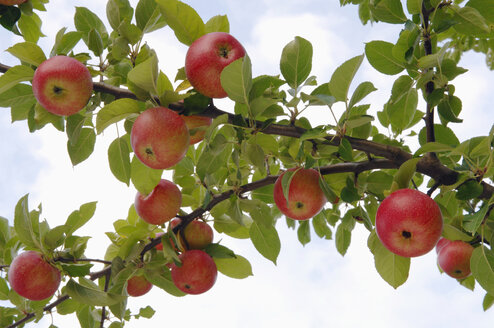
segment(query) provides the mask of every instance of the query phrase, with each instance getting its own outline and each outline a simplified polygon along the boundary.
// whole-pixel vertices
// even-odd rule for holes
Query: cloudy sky
[[[494,319],[494,311],[482,312],[483,289],[479,288],[472,292],[459,285],[455,280],[439,273],[434,252],[413,260],[407,283],[395,290],[382,280],[374,268],[373,258],[366,245],[367,231],[361,226],[355,228],[347,255],[343,257],[336,252],[334,241],[320,240],[313,234],[313,241],[304,247],[298,242],[295,232],[287,229],[281,220],[278,225],[282,246],[277,266],[259,255],[249,241],[232,240],[223,236],[216,236],[216,241],[223,239],[224,244],[250,260],[253,267],[254,276],[244,280],[236,280],[220,275],[213,289],[203,295],[175,298],[155,288],[146,296],[129,300],[129,306],[135,312],[150,304],[156,311],[155,317],[131,322],[130,327],[152,327],[160,325],[190,327],[392,327],[439,327],[483,326]],[[103,257],[103,250],[109,243],[103,232],[113,230],[112,221],[125,217],[136,191],[119,182],[111,175],[106,158],[107,147],[115,137],[110,130],[97,140],[95,153],[82,164],[72,168],[66,149],[66,136],[50,127],[30,135],[25,122],[11,124],[9,109],[0,110],[0,215],[12,220],[15,204],[24,194],[29,193],[31,208],[43,203],[43,216],[53,226],[63,224],[70,213],[84,203],[99,200],[95,217],[79,233],[93,236],[88,249],[88,257]],[[347,59],[363,53],[365,42],[376,40],[396,41],[400,26],[381,25],[362,26],[358,20],[356,8],[352,6],[340,8],[337,0],[264,0],[242,1],[222,0],[186,1],[206,20],[217,14],[228,14],[232,33],[243,43],[252,60],[254,74],[279,74],[279,60],[283,46],[297,36],[306,37],[314,46],[313,75],[317,75],[319,83],[327,82],[335,68]],[[494,74],[486,69],[483,57],[472,53],[465,56],[460,65],[471,71],[454,81],[463,104],[464,123],[458,131],[458,137],[463,140],[476,135],[487,135],[493,122],[491,96]],[[53,45],[55,32],[65,26],[73,30],[74,6],[85,6],[98,13],[106,23],[103,1],[90,0],[76,1],[51,0],[43,20],[43,32],[48,36],[39,42],[46,51]],[[157,50],[161,68],[172,79],[177,69],[183,66],[186,47],[178,42],[171,31],[165,28],[150,35],[147,39],[149,45]],[[365,60],[354,84],[370,80],[380,90],[369,97],[373,114],[381,109],[389,94],[393,80],[373,70]],[[321,108],[309,113],[318,123],[331,123],[329,112]],[[55,324],[60,327],[73,327],[75,318],[55,316]],[[19,41],[0,29],[0,39],[5,48]],[[0,62],[12,65],[18,63],[8,53],[0,52]],[[35,327],[48,327],[51,321],[48,316]],[[226,110],[233,104],[222,100],[219,105]]]

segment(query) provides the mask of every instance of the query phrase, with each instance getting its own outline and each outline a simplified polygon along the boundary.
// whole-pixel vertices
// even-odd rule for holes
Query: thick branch
[[[68,299],[69,299],[69,295],[63,295],[55,301],[54,302],[49,304],[43,308],[43,312],[50,311],[58,305]],[[8,326],[7,328],[12,328],[17,327],[27,322],[33,318],[34,318],[36,313],[32,312],[31,313],[27,313],[25,317],[22,319]]]

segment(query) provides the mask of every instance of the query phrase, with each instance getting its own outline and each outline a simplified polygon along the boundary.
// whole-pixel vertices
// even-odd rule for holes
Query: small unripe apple
[[[150,291],[153,285],[143,276],[132,276],[127,282],[127,292],[129,296],[137,297],[145,294]]]
[[[189,133],[184,120],[179,114],[167,108],[161,107],[154,107],[146,110],[139,115],[132,126],[131,135],[131,145],[134,152],[141,162],[150,167],[156,169],[166,169],[178,163],[185,156],[189,146]]]
[[[451,241],[443,237],[441,237],[437,243],[435,248],[436,250],[436,254],[438,254],[442,248],[450,242]]]
[[[282,173],[275,182],[273,194],[275,203],[281,212],[288,217],[297,220],[305,220],[310,218],[319,213],[327,201],[327,200],[319,184],[319,173],[313,169],[306,169],[302,168],[297,170],[289,184],[288,199],[288,203],[283,193],[282,180],[286,172]],[[287,171],[294,171],[297,169],[293,168]]]
[[[211,227],[205,222],[201,220],[193,220],[186,226],[183,232],[183,237],[185,237],[186,242],[182,239],[182,234],[178,233],[177,237],[180,243],[184,248],[189,249],[203,249],[207,246],[212,243],[214,237],[214,233]],[[176,226],[181,222],[181,218],[174,218],[170,223],[169,229],[172,229]]]
[[[187,52],[185,62],[185,71],[187,78],[193,87],[200,93],[211,98],[225,98],[227,95],[221,84],[220,76],[224,68],[234,61],[245,56],[245,50],[238,40],[228,33],[222,32],[213,32],[202,36],[193,42],[190,46]]]
[[[194,115],[188,116],[182,116],[189,130],[190,134],[190,139],[189,141],[190,145],[197,143],[203,140],[206,132],[206,128],[210,126],[212,122],[212,118],[202,116]],[[192,132],[193,129],[197,129],[197,131]],[[198,129],[199,128],[204,128],[202,129]]]
[[[86,106],[92,94],[93,88],[92,76],[86,66],[74,58],[61,55],[47,59],[38,66],[34,74],[32,82],[32,87],[34,95],[38,102],[49,112],[57,115],[68,116],[77,113]]]
[[[405,257],[414,257],[424,255],[434,248],[438,241],[442,233],[443,221],[441,212],[439,207],[435,201],[427,195],[419,191],[412,189],[400,189],[395,191],[385,198],[378,208],[375,223],[377,236],[386,248],[395,254]]]
[[[15,292],[21,296],[30,300],[37,301],[46,299],[54,295],[58,288],[61,280],[61,276],[60,271],[45,260],[42,254],[36,251],[26,251],[17,256],[12,262],[9,268],[8,274],[8,278],[10,285]]]
[[[181,207],[182,197],[180,190],[173,182],[165,179],[161,179],[157,186],[148,195],[144,195],[137,191],[134,203],[137,214],[146,222],[152,224],[159,225],[169,221],[176,216]]]
[[[21,4],[27,1],[28,0],[0,0],[0,5],[12,6],[13,5]]]
[[[452,277],[458,279],[462,279],[468,277],[471,273],[470,264],[470,260],[475,247],[463,241],[457,240],[455,241],[451,241],[442,247],[438,254],[438,264],[441,269],[447,274]]]
[[[188,294],[200,294],[206,292],[215,284],[217,277],[217,268],[213,259],[205,252],[201,250],[189,250],[179,255],[181,266],[177,266],[175,263],[171,264],[171,275],[173,283],[182,291]]]

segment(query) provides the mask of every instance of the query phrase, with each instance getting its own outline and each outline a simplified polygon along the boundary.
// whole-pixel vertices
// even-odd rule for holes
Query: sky
[[[482,312],[483,291],[478,285],[473,293],[437,270],[435,251],[413,260],[408,281],[396,290],[382,280],[374,267],[373,258],[366,245],[368,231],[359,224],[353,232],[351,245],[345,257],[337,253],[333,240],[321,240],[312,232],[312,242],[303,247],[298,241],[295,231],[287,229],[283,219],[277,225],[282,246],[276,266],[259,254],[248,240],[236,240],[216,234],[215,239],[251,261],[254,276],[239,281],[220,274],[214,287],[205,294],[176,298],[155,287],[144,297],[129,299],[129,306],[136,314],[141,307],[150,305],[157,311],[153,318],[130,321],[129,327],[152,327],[160,325],[190,327],[377,327],[439,327],[483,326],[494,320],[494,310]],[[86,256],[102,258],[109,241],[103,232],[113,231],[112,222],[125,217],[136,191],[116,180],[108,168],[106,150],[116,134],[109,128],[97,141],[94,154],[86,161],[72,168],[67,152],[65,135],[51,127],[30,134],[25,122],[10,123],[10,109],[0,109],[0,215],[12,220],[16,201],[28,192],[31,209],[42,203],[43,215],[52,227],[64,223],[68,215],[83,203],[98,200],[96,215],[79,233],[92,236]],[[365,43],[374,40],[396,41],[401,27],[382,24],[362,26],[357,18],[356,6],[339,8],[338,1],[256,0],[252,1],[208,0],[184,1],[194,7],[205,21],[214,15],[225,14],[229,17],[231,33],[244,45],[252,61],[254,77],[261,74],[279,74],[279,60],[283,46],[300,35],[313,43],[314,53],[312,75],[316,75],[319,83],[328,82],[335,68],[348,59],[363,53]],[[463,100],[462,125],[455,129],[460,141],[478,135],[487,135],[493,122],[490,88],[494,85],[494,73],[487,70],[481,55],[469,52],[460,63],[470,72],[455,79],[456,94]],[[48,52],[59,29],[65,26],[73,30],[74,6],[85,6],[97,13],[106,23],[104,2],[93,0],[51,0],[47,6],[48,12],[42,16],[44,37],[38,44]],[[165,28],[149,35],[146,40],[157,51],[161,69],[173,80],[178,68],[183,66],[186,47],[177,41],[170,29]],[[374,115],[389,97],[393,79],[376,71],[364,60],[351,88],[364,81],[372,81],[379,90],[368,97]],[[310,118],[317,124],[332,123],[329,111],[323,107],[309,111]],[[54,323],[60,327],[74,327],[75,316],[55,316]],[[0,39],[5,48],[21,40],[1,29]],[[6,52],[0,52],[0,62],[14,66],[18,62]],[[49,315],[40,322],[29,327],[47,327],[52,323]],[[232,103],[227,100],[217,101],[218,107],[231,111]]]

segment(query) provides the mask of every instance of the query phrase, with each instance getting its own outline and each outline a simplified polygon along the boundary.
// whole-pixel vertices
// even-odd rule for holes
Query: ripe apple
[[[206,222],[199,220],[193,220],[186,226],[183,232],[186,241],[185,243],[180,233],[177,238],[178,238],[180,243],[184,248],[189,249],[203,249],[207,246],[212,243],[214,236],[213,230]],[[172,229],[176,226],[181,222],[181,218],[174,218],[170,223],[169,228]]]
[[[132,126],[131,135],[131,145],[134,152],[141,162],[150,167],[156,169],[166,169],[178,163],[186,154],[189,144],[189,133],[184,120],[179,114],[167,108],[161,107],[154,107],[146,110],[139,115]]]
[[[314,216],[319,213],[327,201],[327,200],[322,190],[319,185],[319,173],[313,169],[307,169],[301,168],[294,174],[289,186],[288,199],[288,203],[283,193],[282,178],[286,172],[282,173],[275,182],[273,194],[275,203],[281,212],[288,217],[297,220],[305,220]],[[297,169],[293,168],[287,171],[293,171]]]
[[[36,251],[26,251],[14,258],[9,268],[8,275],[9,283],[13,290],[23,297],[35,301],[39,301],[51,297],[58,289],[61,279],[60,271],[45,260],[42,254]]]
[[[399,189],[385,198],[378,208],[375,222],[376,228],[376,232],[380,240],[387,249],[396,254],[405,257],[416,257],[427,253],[435,247],[442,233],[443,221],[441,212],[439,207],[431,197],[419,191],[411,189]]]
[[[49,112],[57,115],[68,116],[77,113],[86,106],[91,96],[93,89],[92,77],[86,66],[74,58],[61,55],[46,60],[39,65],[34,74],[32,82],[32,87],[34,95],[38,102]]]
[[[197,143],[203,140],[206,132],[206,128],[212,124],[212,118],[202,116],[194,115],[188,116],[182,116],[190,133],[192,129],[198,129],[190,134],[190,139],[189,141],[190,145]]]
[[[458,279],[462,279],[467,277],[471,274],[470,265],[470,259],[474,250],[474,247],[468,243],[460,240],[451,241],[442,247],[438,254],[438,264],[441,269],[447,274],[452,277]]]
[[[161,179],[157,186],[148,195],[144,195],[139,192],[137,192],[134,203],[137,214],[145,221],[148,223],[158,225],[165,223],[174,218],[180,209],[182,200],[182,196],[178,187],[172,182],[165,179]]]
[[[220,77],[224,68],[234,61],[245,56],[246,52],[242,45],[230,34],[223,32],[213,32],[202,36],[193,42],[190,46],[187,52],[185,62],[185,71],[187,78],[193,87],[200,93],[211,98],[225,98],[227,95],[221,84]]]
[[[127,292],[129,296],[137,297],[145,294],[150,291],[153,285],[143,276],[132,276],[127,282]]]
[[[182,291],[188,294],[200,294],[205,292],[211,288],[215,283],[217,276],[217,268],[213,259],[205,252],[201,250],[189,250],[179,255],[181,266],[178,266],[174,263],[171,264],[171,275],[173,283]]]
[[[12,6],[13,5],[21,4],[27,1],[28,0],[0,0],[0,5]]]
[[[451,241],[443,237],[441,237],[437,243],[435,249],[436,249],[436,253],[438,254],[442,248],[450,242]]]

